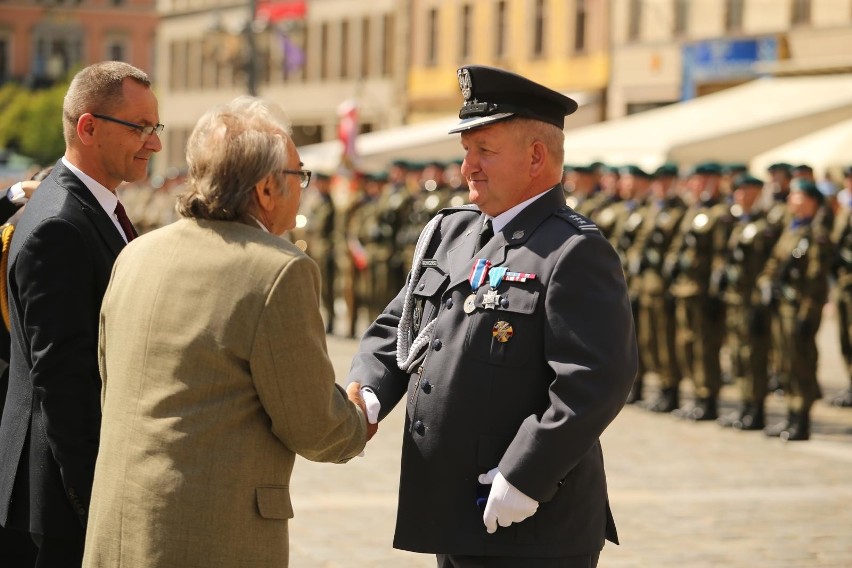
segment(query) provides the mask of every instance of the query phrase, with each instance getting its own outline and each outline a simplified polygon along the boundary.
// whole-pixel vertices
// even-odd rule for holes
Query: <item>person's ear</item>
[[[275,202],[274,195],[275,189],[272,184],[271,175],[268,175],[256,183],[254,189],[258,203],[261,209],[267,211],[272,211],[275,206]]]
[[[89,113],[85,113],[77,120],[76,127],[76,132],[78,137],[83,144],[88,146],[94,143],[93,139],[95,127],[95,117]]]
[[[530,164],[529,173],[531,177],[536,177],[541,174],[544,169],[547,159],[547,149],[544,143],[539,140],[537,140],[532,143],[530,153]]]

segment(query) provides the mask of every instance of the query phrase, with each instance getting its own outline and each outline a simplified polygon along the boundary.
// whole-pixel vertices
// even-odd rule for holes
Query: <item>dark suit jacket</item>
[[[0,524],[51,536],[80,539],[84,534],[99,437],[101,384],[97,364],[98,319],[100,307],[115,258],[125,244],[114,224],[85,185],[60,160],[28,203],[13,236],[9,259],[8,280],[12,344],[8,392],[0,429]]]
[[[447,211],[432,239],[413,295],[422,303],[421,328],[434,317],[435,327],[421,371],[408,376],[395,364],[397,333],[405,293],[399,294],[365,334],[349,376],[374,389],[380,401],[382,418],[404,397],[407,413],[402,453],[398,512],[394,547],[420,552],[527,557],[552,557],[588,554],[599,551],[605,538],[618,542],[609,508],[599,436],[623,406],[637,371],[637,348],[630,305],[619,257],[593,224],[567,208],[558,185],[527,207],[474,256],[482,216],[476,209]],[[533,517],[488,535],[477,502],[477,476],[496,467],[520,491],[541,503]],[[477,256],[516,272],[536,274],[525,282],[503,280],[496,289],[501,299],[491,310],[482,305],[488,282],[476,291],[475,310],[466,314],[465,299],[472,293],[468,277]],[[500,322],[510,325],[514,334],[504,343],[495,338],[494,328]]]

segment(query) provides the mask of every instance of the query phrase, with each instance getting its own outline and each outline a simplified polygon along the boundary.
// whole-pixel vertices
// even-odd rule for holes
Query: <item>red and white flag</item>
[[[356,147],[356,141],[358,130],[358,112],[356,100],[351,99],[347,99],[339,105],[337,111],[339,119],[338,130],[338,137],[343,146],[343,150],[341,160],[344,167],[350,170],[354,170],[356,166],[358,159]]]

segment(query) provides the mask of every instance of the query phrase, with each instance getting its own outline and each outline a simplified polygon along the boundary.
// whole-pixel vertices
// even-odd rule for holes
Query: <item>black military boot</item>
[[[664,387],[659,396],[648,404],[647,408],[653,412],[666,413],[674,412],[679,406],[679,395],[677,387]]]
[[[764,434],[769,437],[779,437],[790,428],[790,426],[796,419],[796,415],[790,410],[786,419],[766,427],[763,429]]]
[[[780,434],[780,438],[785,441],[804,441],[809,439],[810,427],[809,412],[801,412],[795,414],[795,419],[790,422],[787,429]]]
[[[739,421],[734,424],[734,428],[746,431],[753,431],[765,429],[765,413],[763,403],[758,404],[751,404],[747,405],[747,409],[741,416]]]
[[[695,405],[686,413],[684,417],[690,420],[697,421],[706,421],[715,420],[718,418],[717,407],[717,401],[716,397],[702,397],[697,399]]]

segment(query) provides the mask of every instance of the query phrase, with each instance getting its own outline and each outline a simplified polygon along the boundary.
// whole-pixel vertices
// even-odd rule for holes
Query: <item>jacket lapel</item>
[[[95,227],[111,251],[117,256],[126,244],[124,240],[119,234],[109,215],[103,209],[100,204],[91,192],[79,178],[69,169],[60,160],[55,167],[57,174],[56,178],[60,186],[67,190],[80,204],[82,209]]]

